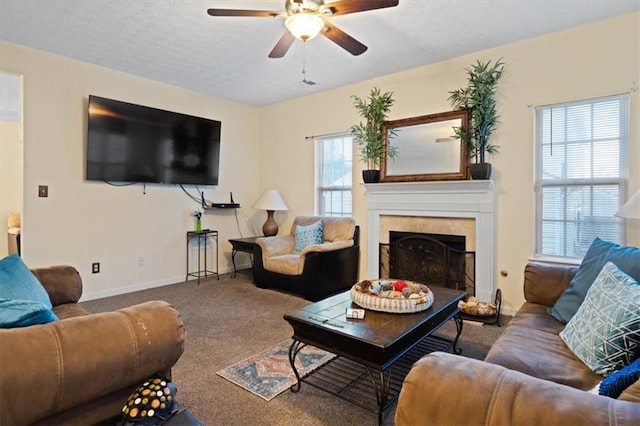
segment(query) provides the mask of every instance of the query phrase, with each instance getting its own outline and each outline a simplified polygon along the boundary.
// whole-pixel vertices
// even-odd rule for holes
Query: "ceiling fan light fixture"
[[[323,19],[316,14],[306,12],[302,12],[289,16],[286,20],[286,26],[293,36],[300,40],[304,41],[309,40],[317,36],[324,27],[325,25]]]

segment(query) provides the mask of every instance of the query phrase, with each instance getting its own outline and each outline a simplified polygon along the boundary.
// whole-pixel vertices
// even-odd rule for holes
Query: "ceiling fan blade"
[[[249,10],[227,9],[217,9],[211,8],[207,10],[208,14],[212,16],[227,17],[276,17],[282,15],[282,12],[275,11],[257,10]]]
[[[399,0],[340,0],[326,5],[332,12],[334,16],[366,11],[391,7],[395,7],[399,4]]]
[[[325,22],[325,28],[321,33],[335,43],[355,56],[362,54],[367,50],[367,46],[358,41],[326,20]]]
[[[276,44],[268,56],[270,58],[282,58],[287,52],[291,46],[295,38],[287,29],[285,32]]]

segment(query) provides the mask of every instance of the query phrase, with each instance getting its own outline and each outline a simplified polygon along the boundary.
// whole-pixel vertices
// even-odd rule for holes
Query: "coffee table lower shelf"
[[[327,392],[347,401],[360,406],[381,416],[383,411],[397,400],[403,381],[414,363],[426,354],[436,351],[450,352],[453,348],[453,341],[436,335],[432,335],[423,339],[399,359],[386,371],[376,370],[341,356],[337,356],[305,377],[300,379],[300,381]],[[380,401],[380,392],[384,393],[384,384],[388,384],[388,389],[386,401]],[[292,391],[296,392],[300,388],[298,384],[292,386]]]

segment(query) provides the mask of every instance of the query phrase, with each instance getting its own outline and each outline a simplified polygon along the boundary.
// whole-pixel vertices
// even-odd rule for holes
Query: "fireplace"
[[[367,241],[366,245],[367,277],[377,277],[380,273],[380,245],[389,243],[389,230],[414,233],[428,233],[446,235],[465,235],[465,252],[475,252],[475,269],[474,291],[476,296],[482,300],[493,300],[495,284],[494,245],[494,193],[493,182],[489,180],[475,181],[465,181],[415,182],[397,183],[381,183],[365,185],[367,194]]]
[[[380,243],[379,257],[380,261],[379,274],[380,278],[400,278],[427,284],[465,291],[470,296],[475,296],[475,253],[465,251],[465,243],[466,237],[462,235],[454,235],[393,231],[389,231],[389,243]]]

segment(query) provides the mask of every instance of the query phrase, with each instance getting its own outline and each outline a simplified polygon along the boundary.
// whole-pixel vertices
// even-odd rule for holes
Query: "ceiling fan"
[[[280,58],[284,56],[296,38],[305,42],[319,34],[323,35],[353,55],[359,55],[368,50],[366,46],[329,22],[327,18],[335,16],[397,6],[400,0],[340,0],[326,3],[322,0],[285,0],[285,11],[225,9],[210,8],[206,11],[210,16],[229,17],[285,17],[286,30],[268,56],[272,58]]]

